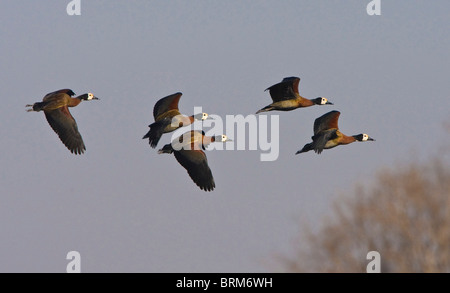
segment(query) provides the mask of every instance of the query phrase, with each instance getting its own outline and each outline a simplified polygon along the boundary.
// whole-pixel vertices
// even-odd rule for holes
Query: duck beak
[[[92,99],[95,100],[101,100],[99,98],[94,96]]]
[[[331,105],[335,105],[331,102],[327,101],[326,104]]]
[[[375,141],[375,139],[374,139],[370,137],[369,136],[368,141]]]
[[[226,138],[228,139],[224,142],[229,142],[234,140],[228,138]]]

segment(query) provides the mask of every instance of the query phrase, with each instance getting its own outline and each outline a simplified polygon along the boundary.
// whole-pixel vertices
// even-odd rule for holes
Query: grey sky
[[[67,251],[76,250],[81,254],[83,272],[269,272],[275,268],[269,264],[274,253],[289,253],[300,225],[307,223],[314,227],[331,211],[331,203],[341,191],[349,190],[355,182],[370,182],[375,171],[402,161],[423,158],[449,141],[442,124],[449,121],[450,64],[449,1],[382,0],[382,16],[368,16],[365,9],[370,0],[310,1],[194,1],[81,1],[81,16],[67,16],[66,5],[71,1],[33,1],[3,0],[0,5],[0,92],[2,99],[0,110],[1,139],[0,208],[0,272],[65,272]],[[319,106],[287,112],[271,112],[266,115],[280,115],[280,156],[275,162],[259,162],[260,151],[216,151],[206,152],[217,186],[211,194],[201,191],[171,155],[159,155],[142,138],[152,120],[153,105],[160,98],[181,90],[180,110],[191,115],[195,106],[202,106],[204,112],[220,115],[252,114],[270,103],[270,95],[263,90],[287,76],[300,76],[300,94],[309,98],[323,96],[334,102],[333,106]],[[85,155],[75,157],[64,147],[41,113],[26,113],[24,105],[41,100],[46,93],[62,88],[71,88],[77,94],[92,92],[102,100],[86,102],[71,110],[87,147]],[[314,119],[331,110],[341,110],[339,125],[343,133],[350,135],[364,132],[375,138],[377,142],[357,143],[325,151],[319,156],[312,152],[295,156],[295,152],[310,141]],[[170,141],[171,135],[165,134],[157,147]]]

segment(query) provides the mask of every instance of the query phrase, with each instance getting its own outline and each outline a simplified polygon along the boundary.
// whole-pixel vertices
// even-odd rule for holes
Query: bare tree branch
[[[279,257],[285,272],[365,272],[368,261],[365,257],[369,251],[375,250],[381,254],[381,272],[450,272],[450,171],[449,166],[435,158],[430,163],[421,165],[414,163],[394,169],[384,169],[378,173],[375,184],[368,188],[357,184],[350,196],[342,197],[335,203],[333,217],[326,221],[318,233],[304,230],[302,234],[303,243],[299,243],[297,253],[292,257]]]

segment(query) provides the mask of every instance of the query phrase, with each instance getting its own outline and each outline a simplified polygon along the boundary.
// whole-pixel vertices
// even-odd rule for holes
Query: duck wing
[[[49,111],[44,111],[47,120],[52,129],[55,131],[63,143],[72,153],[77,154],[82,154],[86,149],[81,135],[78,130],[77,124],[75,120],[69,111],[68,106],[64,106],[57,109]]]

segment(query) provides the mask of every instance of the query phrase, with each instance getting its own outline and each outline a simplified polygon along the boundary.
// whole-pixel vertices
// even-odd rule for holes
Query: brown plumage
[[[205,136],[204,132],[192,130],[187,132],[173,140],[171,144],[167,144],[157,152],[161,154],[163,153],[174,154],[177,160],[187,171],[192,180],[204,191],[211,191],[215,188],[215,184],[213,176],[208,164],[207,158],[204,152],[206,146],[213,142],[221,142],[232,141],[225,136],[227,135],[211,136]]]
[[[298,108],[307,107],[315,105],[323,105],[327,104],[332,105],[326,98],[320,97],[313,99],[308,99],[300,96],[298,89],[300,78],[296,77],[287,77],[282,80],[282,82],[276,84],[266,89],[266,91],[269,90],[273,103],[257,111],[256,114],[263,112],[271,111],[275,110],[284,111],[290,111]]]
[[[90,93],[84,94],[80,96],[74,97],[75,93],[69,89],[62,89],[48,94],[43,98],[42,102],[37,102],[31,105],[26,105],[26,107],[32,107],[27,112],[36,111],[36,112],[43,111],[49,124],[66,147],[74,154],[82,154],[86,149],[82,137],[78,130],[77,124],[67,107],[74,107],[81,103],[81,101],[99,99]]]
[[[325,149],[333,148],[339,145],[343,145],[351,143],[357,141],[374,141],[374,139],[370,137],[366,134],[361,134],[350,136],[348,136],[340,132],[338,126],[338,120],[340,115],[340,111],[330,111],[315,120],[314,125],[314,136],[312,136],[313,142],[307,144],[300,150],[295,153],[297,154],[313,150],[319,154]]]
[[[204,113],[199,114],[190,116],[185,116],[180,113],[178,106],[179,101],[182,95],[183,94],[180,92],[167,96],[159,100],[155,105],[153,110],[153,114],[155,122],[149,125],[150,129],[147,133],[143,138],[144,139],[149,138],[149,143],[152,148],[156,147],[162,135],[165,133],[171,132],[181,127],[186,126],[191,124],[197,120],[204,120],[208,118],[208,114]]]

